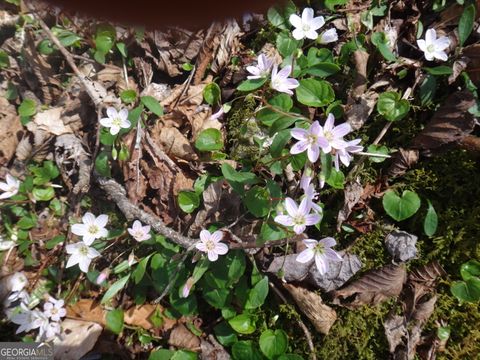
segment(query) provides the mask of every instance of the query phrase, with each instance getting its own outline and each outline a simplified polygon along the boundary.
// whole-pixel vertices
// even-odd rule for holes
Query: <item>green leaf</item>
[[[476,11],[474,3],[465,7],[459,21],[458,27],[459,41],[461,47],[468,38],[472,31],[475,19]]]
[[[368,146],[367,151],[369,153],[377,154],[388,155],[389,151],[387,147],[383,145],[375,145],[373,144]],[[386,158],[382,157],[369,156],[369,160],[372,162],[376,163],[380,163],[386,160]]]
[[[36,109],[37,105],[35,101],[31,99],[24,99],[20,105],[18,109],[18,112],[20,116],[25,117],[29,117],[34,115],[37,111]]]
[[[300,48],[303,41],[301,40],[296,40],[291,37],[290,32],[282,32],[277,35],[276,44],[276,46],[281,55],[285,58],[293,54],[294,51]]]
[[[232,355],[234,360],[260,360],[264,359],[264,358],[258,349],[250,339],[245,341],[240,341],[236,343],[232,346]]]
[[[150,258],[153,254],[150,254],[139,262],[132,274],[135,284],[138,284],[143,279],[146,269],[148,262]]]
[[[217,129],[213,128],[209,128],[202,131],[198,136],[195,142],[195,146],[198,150],[203,151],[212,151],[221,150],[224,145],[221,132]]]
[[[396,194],[393,190],[389,190],[384,194],[382,203],[385,210],[388,215],[397,221],[402,221],[412,216],[417,212],[420,207],[421,202],[420,199],[416,193],[408,190],[404,191],[401,197]]]
[[[127,49],[125,43],[121,42],[119,43],[117,43],[116,46],[119,51],[121,54],[123,58],[127,58],[128,52],[127,54]]]
[[[242,82],[237,88],[237,90],[245,92],[249,92],[255,90],[256,90],[261,87],[266,83],[267,79],[268,78],[260,78],[258,79],[248,79]]]
[[[121,290],[125,287],[130,277],[130,274],[128,274],[111,285],[105,293],[101,300],[101,304],[105,304],[106,303],[111,299]]]
[[[300,82],[300,86],[296,88],[296,95],[299,102],[303,104],[308,106],[319,107],[327,105],[335,100],[335,94],[331,85],[327,82],[322,80],[310,79],[301,79]]]
[[[288,20],[290,15],[296,12],[296,7],[294,3],[290,0],[285,3],[285,6],[276,6],[269,9],[267,13],[267,17],[271,24],[275,27],[285,30],[289,29],[291,25]]]
[[[282,151],[291,138],[291,133],[290,129],[286,129],[278,132],[274,138],[270,147],[270,152],[273,158],[274,157],[278,157],[281,155]]]
[[[205,301],[206,301],[212,306],[218,309],[220,309],[226,306],[228,302],[230,293],[229,289],[220,289],[217,288],[213,289],[204,289],[203,293],[203,297]]]
[[[100,52],[104,56],[112,49],[116,39],[116,33],[115,29],[112,25],[106,24],[102,24],[97,27],[95,36],[94,40],[95,42],[95,46],[98,52]]]
[[[198,358],[197,353],[187,350],[177,350],[174,354],[170,359],[173,360],[197,360]]]
[[[243,188],[245,184],[254,184],[258,182],[256,175],[250,172],[237,172],[230,164],[224,163],[221,167],[222,174],[235,191],[239,193],[243,193]]]
[[[30,213],[20,218],[22,219],[20,219],[17,223],[16,226],[21,229],[23,230],[27,230],[32,228],[37,225],[37,219],[35,215]]]
[[[476,302],[480,300],[480,278],[476,277],[472,277],[465,281],[461,281],[453,282],[450,288],[452,294],[458,299],[462,301],[469,302]]]
[[[262,246],[265,242],[269,241],[273,241],[283,239],[287,237],[287,234],[283,229],[272,222],[263,222],[260,232],[257,238],[257,244]]]
[[[203,96],[205,101],[209,104],[213,106],[220,103],[221,90],[219,86],[215,83],[213,82],[204,87]]]
[[[254,309],[258,308],[263,305],[268,294],[269,287],[268,286],[268,278],[266,275],[262,280],[257,283],[249,292],[246,304],[245,305],[245,309]]]
[[[337,6],[342,6],[347,4],[348,0],[325,0],[325,5],[330,11],[334,11],[335,10],[334,7]]]
[[[151,112],[158,116],[162,116],[164,114],[162,105],[158,102],[158,100],[151,96],[142,96],[140,100]]]
[[[467,280],[473,277],[480,277],[480,262],[473,259],[472,259],[467,262],[461,265],[460,272],[463,280]]]
[[[35,200],[40,201],[48,201],[54,198],[55,196],[55,192],[52,186],[45,188],[34,188],[32,192],[32,194]]]
[[[10,67],[10,62],[8,54],[3,50],[0,50],[0,69],[4,69]]]
[[[280,329],[276,330],[265,330],[261,335],[259,341],[260,348],[263,354],[269,359],[273,359],[285,353],[287,349],[288,344],[288,340],[287,335],[283,330]]]
[[[101,151],[97,156],[95,160],[95,170],[102,176],[107,177],[111,177],[110,166],[109,160],[109,156],[107,151]]]
[[[254,332],[255,332],[256,328],[254,320],[251,314],[240,314],[229,320],[228,321],[231,327],[237,332],[241,334],[250,334]]]
[[[384,32],[376,32],[372,34],[371,39],[372,43],[374,44],[385,59],[389,61],[395,61],[397,60],[395,56],[391,51],[388,44],[388,40]]]
[[[294,354],[284,354],[279,357],[278,356],[278,360],[304,360],[300,355]]]
[[[63,235],[58,235],[53,238],[45,243],[45,248],[49,250],[53,249],[55,246],[65,241],[65,236]]]
[[[430,201],[430,200],[427,199],[428,205],[427,213],[423,225],[425,234],[430,237],[434,235],[437,229],[438,223],[438,217],[436,212],[433,206]]]
[[[451,75],[453,72],[452,68],[448,66],[442,65],[440,66],[439,66],[431,68],[425,67],[426,68],[422,68],[429,73],[429,74],[438,76],[441,75]]]
[[[9,82],[8,83],[7,88],[4,96],[5,96],[6,99],[12,101],[10,100],[15,100],[18,96],[18,92],[16,87],[13,83]]]
[[[406,100],[401,98],[400,94],[391,91],[380,94],[377,104],[377,111],[384,117],[389,121],[397,121],[405,117],[408,113],[410,109],[410,103]]]
[[[249,211],[256,217],[262,217],[266,216],[269,212],[270,208],[270,199],[269,192],[264,188],[258,186],[254,186],[249,190],[247,192],[244,201],[244,203]]]
[[[155,350],[151,352],[148,358],[148,360],[171,360],[172,356],[174,355],[174,351],[165,349],[158,349],[160,350]]]
[[[426,106],[432,103],[433,99],[434,101],[437,85],[436,77],[434,75],[428,74],[420,85],[419,90],[420,102],[422,106]]]
[[[226,346],[230,346],[238,341],[238,338],[236,334],[230,325],[229,325],[224,321],[222,321],[222,322],[215,326],[214,328],[214,332],[217,339],[220,343],[221,345]]]
[[[344,189],[345,177],[345,176],[342,171],[338,171],[335,169],[331,169],[331,172],[329,177],[324,181],[331,186],[336,189]]]
[[[137,95],[136,91],[132,89],[128,89],[121,92],[120,95],[121,100],[126,104],[134,103],[136,101]]]
[[[122,332],[124,325],[124,313],[122,309],[113,309],[115,310],[108,311],[106,315],[106,326],[109,330],[118,335]]]
[[[179,207],[186,213],[192,213],[200,204],[200,198],[198,194],[196,192],[192,191],[180,191],[178,195],[178,199]]]
[[[289,112],[292,109],[293,105],[293,101],[291,97],[289,95],[285,94],[279,94],[268,100],[269,104],[278,108],[285,112]]]
[[[329,62],[321,62],[307,69],[304,71],[308,74],[319,77],[324,78],[334,74],[340,71],[340,67],[337,64]]]
[[[198,306],[196,297],[192,294],[186,298],[180,297],[177,291],[175,291],[170,293],[170,303],[174,309],[178,311],[181,314],[185,316],[189,316],[194,314],[198,312]]]

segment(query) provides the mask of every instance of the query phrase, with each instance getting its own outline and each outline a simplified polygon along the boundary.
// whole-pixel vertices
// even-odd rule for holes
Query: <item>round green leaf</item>
[[[0,50],[0,69],[8,68],[10,66],[10,62],[8,54],[3,50]]]
[[[95,168],[98,173],[102,176],[106,177],[110,177],[111,175],[110,169],[110,165],[107,151],[101,151],[97,156],[95,160]]]
[[[262,78],[258,79],[249,79],[242,82],[237,88],[237,90],[241,91],[248,92],[255,90],[259,88],[265,84],[267,80],[267,78]]]
[[[221,90],[219,86],[216,83],[212,82],[205,87],[203,93],[204,100],[209,104],[213,106],[214,105],[220,103]]]
[[[120,334],[123,329],[124,325],[124,313],[122,309],[115,309],[108,312],[107,311],[106,318],[106,325],[109,330],[116,334]]]
[[[254,309],[258,308],[263,305],[268,294],[269,287],[268,286],[268,277],[265,277],[261,280],[249,291],[247,301],[245,305],[245,309]]]
[[[226,322],[222,321],[222,322],[215,326],[214,328],[214,332],[217,339],[223,346],[229,346],[237,342],[238,340],[236,333],[233,330]]]
[[[95,38],[95,44],[96,48],[100,53],[107,54],[112,48],[115,42],[116,37],[116,33],[115,29],[112,25],[106,24],[102,24],[97,27]]]
[[[262,352],[268,359],[272,359],[285,353],[287,348],[288,343],[288,339],[286,333],[282,330],[279,329],[274,331],[272,330],[267,330],[262,333],[260,337],[259,342],[260,348]]]
[[[247,192],[245,197],[244,202],[247,208],[254,216],[259,217],[263,217],[267,215],[269,211],[270,207],[270,198],[269,193],[266,189],[259,186],[254,186]]]
[[[203,151],[212,151],[221,150],[224,146],[221,132],[217,129],[213,128],[209,128],[202,131],[198,136],[195,142],[195,146],[198,150]]]
[[[377,145],[371,144],[373,145],[368,146],[367,151],[369,153],[385,155],[388,155],[389,151],[387,147],[383,145]],[[378,163],[382,162],[386,160],[386,158],[382,157],[369,156],[369,160],[372,162]]]
[[[20,116],[25,117],[33,116],[36,112],[36,105],[37,105],[35,101],[31,99],[24,99],[20,105],[18,109],[18,112]]]
[[[321,62],[307,69],[306,68],[306,73],[314,76],[323,77],[321,78],[327,77],[336,73],[341,70],[340,69],[340,68],[337,64],[329,62]]]
[[[282,32],[278,34],[276,41],[276,46],[281,55],[285,58],[291,55],[295,50],[300,48],[303,41],[296,40],[291,37],[290,32]]]
[[[480,262],[473,259],[472,259],[467,262],[461,265],[460,272],[463,280],[467,280],[471,278],[472,277],[480,277]]]
[[[264,359],[262,355],[255,345],[254,345],[252,341],[248,340],[249,341],[240,341],[236,343],[232,346],[232,355],[234,360],[260,360]]]
[[[128,90],[125,90],[120,93],[120,97],[123,102],[127,104],[134,103],[136,99],[137,95],[135,90],[131,89],[126,89]]]
[[[401,119],[405,117],[408,113],[410,109],[409,101],[401,98],[400,94],[393,92],[386,92],[381,94],[380,95],[377,104],[377,111],[389,121],[396,121]]]
[[[49,186],[51,187],[43,188],[34,188],[32,192],[32,194],[35,200],[40,201],[48,201],[54,198],[55,197],[55,193],[53,187]]]
[[[178,200],[179,206],[185,213],[191,213],[198,207],[200,203],[200,199],[198,194],[192,191],[180,191],[178,196]]]
[[[327,81],[312,79],[304,79],[300,80],[300,84],[296,91],[296,95],[299,102],[303,104],[308,106],[319,107],[327,105],[335,100],[335,94],[332,87]]]
[[[249,334],[253,333],[256,329],[255,323],[251,315],[247,314],[241,314],[236,316],[228,321],[231,327],[237,332],[243,334]]]
[[[452,284],[450,289],[452,294],[460,300],[468,302],[476,302],[480,300],[480,278],[476,277],[472,277],[465,281],[457,281]]]
[[[384,194],[382,203],[385,210],[388,215],[397,221],[402,221],[412,216],[417,212],[420,207],[421,202],[420,199],[416,193],[408,190],[404,191],[401,197],[396,194],[393,190],[389,190]]]

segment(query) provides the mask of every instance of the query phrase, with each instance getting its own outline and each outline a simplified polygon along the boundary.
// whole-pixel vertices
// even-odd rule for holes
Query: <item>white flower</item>
[[[212,234],[207,230],[202,230],[200,233],[200,241],[196,244],[196,248],[201,251],[207,253],[208,259],[211,261],[215,261],[218,259],[218,255],[225,255],[228,251],[228,246],[225,244],[220,242],[223,237],[223,233],[220,231],[216,231]]]
[[[141,242],[147,240],[151,238],[150,232],[151,226],[147,225],[148,226],[143,226],[141,222],[139,220],[135,220],[132,227],[127,229],[130,234],[136,241]]]
[[[292,68],[289,64],[279,71],[278,70],[278,65],[275,64],[272,69],[271,80],[271,88],[280,92],[286,93],[292,96],[293,92],[290,90],[299,87],[299,82],[295,79],[287,77],[290,75]]]
[[[62,318],[66,316],[66,310],[64,307],[64,300],[60,299],[61,300],[57,300],[52,297],[49,297],[48,301],[44,303],[44,315],[49,318],[50,318],[54,321],[60,321],[61,319]]]
[[[311,207],[310,203],[306,197],[301,201],[300,206],[297,206],[296,202],[288,196],[285,200],[285,208],[288,214],[289,215],[277,215],[274,220],[276,222],[282,225],[287,226],[293,226],[293,230],[296,234],[300,234],[304,232],[307,226],[314,225],[321,221],[321,216],[316,213],[310,214]]]
[[[342,257],[338,253],[331,249],[336,243],[335,239],[328,237],[318,241],[311,239],[306,239],[302,242],[308,247],[297,256],[296,261],[303,263],[309,263],[314,257],[316,266],[320,274],[323,275],[328,272],[329,261],[339,262],[342,261]]]
[[[111,135],[115,135],[118,134],[121,128],[128,128],[131,126],[131,122],[128,119],[128,109],[122,109],[118,112],[114,107],[108,107],[106,111],[108,117],[100,119],[100,124],[105,127],[110,128]]]
[[[421,39],[417,40],[417,44],[422,52],[423,50],[426,60],[431,61],[435,59],[445,61],[449,59],[445,51],[450,45],[450,39],[447,37],[441,37],[437,39],[436,33],[435,29],[428,29],[425,36],[425,40]]]
[[[330,113],[322,129],[322,133],[321,137],[326,140],[326,146],[324,141],[321,143],[322,151],[327,154],[327,153],[331,153],[332,149],[339,150],[344,148],[348,145],[342,138],[350,132],[351,132],[352,128],[348,123],[344,123],[337,126],[334,126],[335,119],[332,113]]]
[[[13,303],[19,300],[24,303],[26,304],[30,303],[30,295],[24,290],[20,290],[22,291],[18,291],[12,292],[4,302],[4,307],[8,307]]]
[[[102,214],[97,217],[95,217],[92,213],[88,212],[82,217],[83,224],[76,224],[72,225],[71,229],[72,233],[83,237],[83,241],[87,246],[91,245],[94,241],[96,239],[108,236],[108,232],[105,228],[108,221],[108,215]]]
[[[6,182],[0,182],[0,190],[4,192],[0,195],[0,199],[6,199],[11,197],[17,194],[19,190],[20,184],[21,182],[17,179],[9,174],[7,174],[6,177]]]
[[[16,334],[23,332],[28,332],[33,329],[39,328],[48,324],[48,320],[42,312],[36,309],[30,310],[23,302],[20,306],[21,308],[21,312],[12,316],[11,321],[19,326],[16,332]]]
[[[336,170],[339,171],[339,162],[341,161],[345,166],[349,166],[350,163],[353,157],[351,154],[357,153],[362,151],[363,150],[363,146],[361,146],[357,145],[361,142],[361,139],[353,139],[355,140],[347,141],[346,143],[346,147],[342,149],[338,149],[335,154],[335,158],[334,161]]]
[[[314,10],[311,8],[305,8],[302,13],[302,18],[295,14],[290,15],[289,20],[290,22],[295,28],[292,33],[293,37],[297,40],[308,38],[313,40],[317,39],[318,35],[317,30],[322,27],[325,23],[323,16],[315,17],[314,19]]]
[[[23,272],[17,272],[15,273],[9,277],[8,281],[10,290],[13,292],[18,292],[24,289],[28,282],[27,278]]]
[[[110,269],[109,268],[105,268],[98,276],[95,282],[98,285],[100,285],[107,280],[110,273]]]
[[[16,246],[16,242],[11,240],[4,240],[2,236],[0,236],[0,251],[4,251],[9,250],[15,246]]]
[[[305,196],[305,197],[308,201],[308,206],[316,212],[321,215],[323,213],[323,209],[317,204],[313,201],[318,198],[318,194],[315,189],[314,185],[311,182],[312,178],[309,176],[304,175],[301,180],[300,185],[304,192]]]
[[[61,332],[61,327],[60,323],[56,322],[44,322],[40,328],[39,331],[38,338],[37,336],[38,341],[43,339],[44,340],[52,340],[57,337],[60,336]]]
[[[255,66],[247,66],[246,70],[252,75],[247,76],[248,79],[257,79],[264,78],[268,76],[273,65],[273,60],[269,58],[266,55],[262,54],[258,56],[258,64]]]
[[[318,160],[320,153],[320,147],[324,148],[328,146],[328,141],[323,138],[323,131],[318,121],[314,121],[308,130],[300,128],[295,128],[291,130],[291,136],[300,141],[293,145],[290,151],[291,154],[298,154],[303,152],[307,149],[307,155],[309,160],[314,163]]]
[[[76,243],[67,245],[66,248],[67,253],[71,255],[67,262],[66,267],[71,267],[78,264],[81,271],[87,273],[90,264],[92,260],[101,255],[96,249],[89,247],[83,242],[78,242]]]
[[[335,28],[331,28],[321,33],[318,42],[321,44],[326,44],[337,41],[338,39],[338,35]]]

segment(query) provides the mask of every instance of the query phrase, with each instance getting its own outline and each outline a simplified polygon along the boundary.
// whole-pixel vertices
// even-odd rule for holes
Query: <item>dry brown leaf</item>
[[[57,360],[79,360],[93,348],[103,330],[102,326],[95,322],[84,321],[72,319],[64,319],[62,322],[62,332],[60,337],[56,337],[54,341],[54,358]]]
[[[344,114],[346,121],[351,125],[354,130],[360,129],[367,120],[371,113],[372,113],[378,98],[378,93],[372,90],[368,90],[367,92],[352,100],[345,105]]]
[[[404,339],[408,336],[408,332],[406,326],[406,321],[404,316],[395,315],[392,311],[387,317],[384,322],[385,334],[389,345],[389,349],[390,353],[394,353],[395,349],[404,342]]]
[[[71,128],[63,123],[61,116],[63,108],[59,107],[55,107],[38,113],[34,116],[32,121],[27,124],[27,129],[33,133],[39,129],[40,130],[45,131],[56,136],[64,134],[73,132]]]
[[[306,289],[289,284],[284,284],[284,286],[289,292],[295,301],[300,310],[305,314],[312,323],[317,331],[323,334],[327,335],[332,325],[333,325],[337,318],[335,310],[323,303],[321,296]]]
[[[170,334],[168,341],[169,344],[178,348],[183,349],[198,350],[200,346],[200,338],[195,335],[188,330],[183,324],[179,324],[174,327]]]
[[[0,166],[7,164],[15,153],[17,145],[22,137],[23,133],[23,128],[14,106],[10,104],[4,97],[0,97]]]
[[[406,279],[406,271],[404,263],[398,266],[390,264],[378,269],[370,271],[351,284],[341,289],[334,292],[334,303],[350,308],[356,308],[366,304],[375,305],[380,303],[391,297],[397,297],[401,292]]]
[[[399,148],[392,159],[392,163],[387,173],[387,178],[393,178],[404,175],[407,170],[415,164],[416,164],[419,159],[419,151],[417,150]]]
[[[449,96],[444,103],[435,113],[432,118],[425,127],[413,140],[411,148],[420,150],[423,155],[430,155],[436,151],[442,150],[447,145],[456,144],[472,131],[475,125],[475,121],[473,115],[468,112],[468,109],[475,105],[475,99],[470,91],[458,91]]]
[[[415,309],[412,314],[412,319],[413,319],[423,324],[426,323],[432,314],[434,310],[435,304],[437,300],[437,296],[433,295],[431,298],[416,305]]]
[[[201,347],[200,360],[229,360],[232,358],[227,351],[216,341],[214,336],[209,336],[208,341],[201,338]]]
[[[213,58],[213,62],[211,66],[211,69],[213,72],[218,74],[223,68],[229,64],[232,56],[238,51],[240,44],[239,38],[242,34],[241,30],[236,20],[231,19],[226,21],[223,28],[219,33],[220,37],[219,44],[215,54]]]
[[[155,143],[160,146],[165,153],[171,157],[173,157],[189,161],[197,159],[197,156],[192,147],[187,139],[178,129],[171,127],[166,127],[160,129],[158,136],[151,135]]]
[[[154,328],[153,324],[150,320],[150,318],[155,312],[158,308],[159,313],[163,311],[163,308],[159,305],[146,304],[134,306],[124,312],[124,320],[126,324],[134,326],[138,326],[143,328],[147,330]],[[174,327],[177,322],[178,321],[165,317],[162,319],[164,320],[161,327],[163,331],[167,331]]]
[[[72,305],[68,305],[66,308],[68,318],[77,319],[99,323],[103,326],[106,324],[105,319],[106,311],[102,308],[100,304],[91,299],[81,299]]]
[[[438,278],[446,275],[445,270],[441,266],[438,261],[434,261],[418,268],[412,270],[409,275],[409,280],[421,283],[425,283],[428,286],[433,286],[433,284]]]
[[[351,182],[346,185],[344,192],[344,203],[343,207],[339,212],[337,218],[337,231],[340,232],[342,223],[347,220],[353,208],[358,202],[361,198],[363,193],[363,187],[357,178],[356,182]]]
[[[478,70],[480,67],[480,44],[476,44],[470,45],[463,49],[463,55],[469,59],[468,65],[466,70],[470,78],[476,85],[480,85],[480,73]]]

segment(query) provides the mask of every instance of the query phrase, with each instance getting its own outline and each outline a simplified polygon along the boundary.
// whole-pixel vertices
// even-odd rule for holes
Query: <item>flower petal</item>
[[[214,251],[208,251],[208,255],[207,255],[209,260],[213,262],[217,260],[218,258],[218,254]]]
[[[310,21],[310,25],[313,30],[316,30],[322,27],[325,23],[324,17],[323,16],[319,16],[314,18]]]
[[[216,243],[220,242],[223,238],[223,232],[221,231],[216,231],[211,235],[210,240],[214,241]]]
[[[88,227],[84,224],[75,224],[71,226],[71,232],[76,235],[80,236],[84,236],[88,233],[87,228]]]
[[[110,134],[113,135],[117,135],[119,133],[120,129],[120,127],[116,125],[114,125],[110,127]]]
[[[228,251],[228,246],[226,244],[222,243],[217,243],[214,250],[217,254],[222,255],[226,254]]]
[[[314,10],[311,8],[304,8],[303,12],[302,13],[302,23],[305,24],[310,24],[314,16]]]
[[[129,113],[127,109],[123,108],[125,109],[121,109],[118,113],[118,117],[119,117],[123,120],[127,120],[128,116]]]
[[[310,146],[307,150],[307,155],[310,162],[314,163],[318,160],[320,153],[319,147],[317,146]]]
[[[293,30],[292,35],[296,40],[301,40],[305,38],[305,34],[303,30],[299,28],[297,28]]]
[[[433,55],[433,57],[439,60],[446,61],[448,60],[448,55],[443,51],[436,51]]]
[[[318,34],[315,30],[311,29],[305,33],[305,37],[307,37],[309,39],[314,40],[318,38]]]
[[[211,235],[209,231],[204,229],[202,230],[201,230],[199,238],[204,242],[207,241],[211,238]]]
[[[91,259],[93,259],[102,255],[95,249],[91,247],[89,248],[88,249],[87,256]]]
[[[290,216],[286,215],[277,215],[274,219],[274,221],[282,225],[287,226],[292,226],[294,225],[294,221],[293,220]]]
[[[343,261],[342,257],[335,251],[329,248],[325,249],[325,254],[324,254],[330,261],[339,262]]]
[[[293,145],[289,152],[292,154],[297,154],[302,153],[307,150],[308,147],[309,149],[309,143],[306,141],[304,141],[302,140]]]
[[[306,247],[310,249],[313,249],[318,243],[318,241],[313,239],[304,239],[303,242]]]
[[[417,44],[419,48],[422,52],[425,52],[427,47],[426,44],[425,40],[421,39],[419,39],[418,41],[417,39]]]
[[[303,263],[307,263],[312,260],[312,259],[314,256],[314,251],[311,249],[307,248],[297,255],[296,260],[298,262]]]
[[[289,18],[289,22],[296,28],[301,28],[302,26],[302,20],[299,16],[295,14],[291,14]]]
[[[332,130],[332,134],[336,137],[342,137],[346,135],[352,131],[350,124],[346,123],[344,123],[337,126]]]
[[[305,217],[305,224],[309,226],[314,225],[320,222],[321,220],[321,216],[318,214],[310,214],[306,216]]]
[[[435,29],[428,29],[426,32],[425,39],[427,46],[434,44],[437,37]]]
[[[113,107],[108,107],[106,111],[108,117],[111,118],[115,118],[119,115],[118,114],[117,110]]]
[[[284,67],[278,72],[277,77],[286,79],[290,74],[292,69],[291,65],[288,65]]]
[[[435,47],[436,51],[442,51],[446,49],[450,46],[450,39],[447,37],[439,37],[435,42]]]
[[[309,199],[305,198],[301,200],[301,202],[298,209],[298,213],[305,216],[307,215],[310,209],[309,203]]]
[[[287,211],[287,213],[291,216],[296,216],[298,212],[298,207],[296,203],[292,198],[288,197],[285,200],[285,207]]]
[[[203,252],[207,252],[206,244],[202,242],[198,242],[195,246],[197,249]]]
[[[295,225],[293,226],[293,230],[296,234],[300,234],[304,232],[306,228],[306,226],[304,225]]]
[[[323,32],[320,36],[320,43],[322,44],[326,44],[334,42],[338,40],[338,35],[335,28],[331,28]]]
[[[292,137],[293,137],[298,140],[304,140],[307,138],[308,132],[307,130],[300,128],[294,128],[290,130]]]
[[[324,255],[320,254],[317,253],[315,256],[315,263],[320,275],[324,275],[327,273],[328,269],[328,262]]]
[[[96,218],[94,222],[98,227],[103,228],[107,225],[108,221],[108,215],[102,214]]]
[[[79,257],[75,254],[70,256],[67,262],[66,267],[67,268],[74,266],[79,263]]]
[[[86,225],[94,225],[95,223],[96,218],[93,213],[88,212],[87,213],[86,212],[82,218],[83,223]]]
[[[323,127],[323,131],[326,132],[330,132],[332,131],[334,127],[334,123],[335,119],[333,114],[331,112],[327,117],[327,118]]]
[[[89,233],[87,233],[87,234],[83,236],[82,240],[85,245],[89,246],[94,242],[97,237],[96,236]]]
[[[336,245],[336,240],[332,237],[327,237],[322,239],[321,238],[320,243],[322,243],[326,248],[330,248]]]
[[[88,271],[91,261],[91,259],[87,257],[81,257],[78,264],[81,271],[85,273],[88,273]]]
[[[104,127],[110,128],[112,126],[113,120],[109,118],[104,118],[100,119],[100,124]]]

